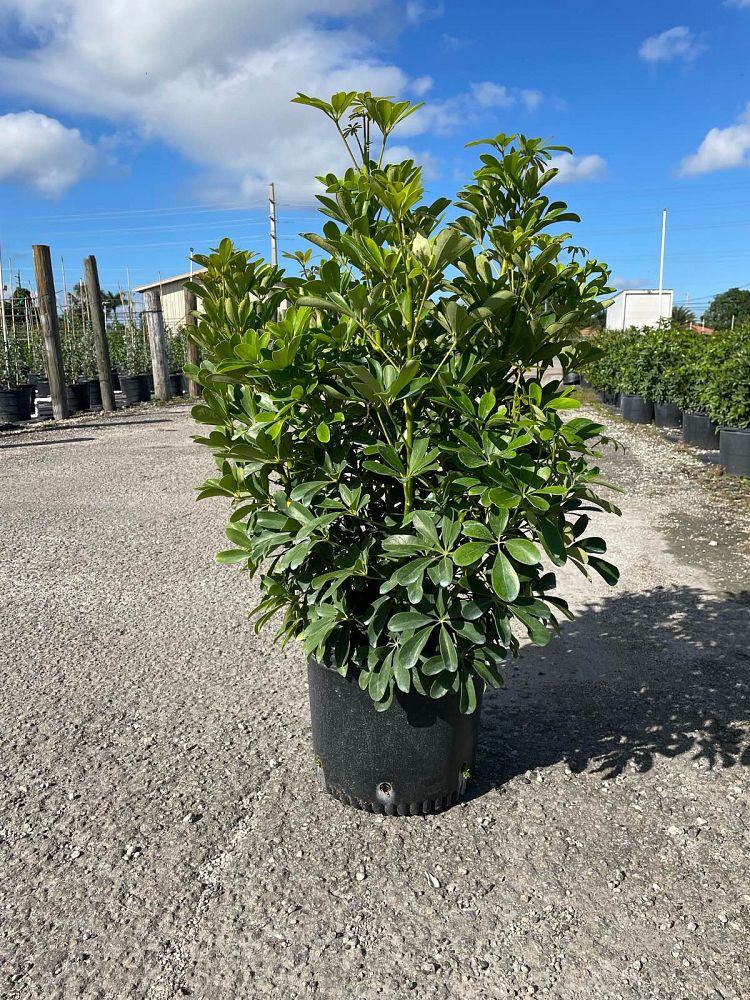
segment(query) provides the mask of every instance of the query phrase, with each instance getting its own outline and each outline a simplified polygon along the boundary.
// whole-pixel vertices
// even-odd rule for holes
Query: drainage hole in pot
[[[381,794],[386,795],[390,795],[392,790],[392,786],[387,782],[382,782],[379,786],[379,790]]]

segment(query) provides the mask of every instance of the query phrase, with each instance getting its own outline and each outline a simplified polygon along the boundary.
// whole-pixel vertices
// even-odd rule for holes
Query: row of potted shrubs
[[[732,474],[750,477],[750,328],[744,327],[708,334],[678,329],[655,329],[615,331],[602,331],[593,338],[602,353],[581,374],[606,403],[619,406],[624,419],[638,423],[654,423],[661,427],[682,427],[683,441],[704,450],[720,449],[722,465]]]
[[[0,386],[0,423],[24,422],[31,419],[38,401],[49,399],[50,388],[47,376],[28,371],[20,385],[11,386]],[[153,375],[145,372],[127,376],[112,368],[112,382],[114,390],[122,390],[125,404],[129,406],[149,401],[153,392]],[[99,379],[82,377],[78,381],[66,383],[68,407],[71,414],[101,408],[102,402]],[[170,372],[170,391],[172,396],[181,396],[187,393],[187,379],[179,372]]]

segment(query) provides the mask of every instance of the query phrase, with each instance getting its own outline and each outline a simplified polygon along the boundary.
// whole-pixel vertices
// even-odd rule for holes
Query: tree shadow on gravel
[[[0,450],[15,448],[19,448],[45,446],[53,446],[81,442],[94,441],[98,439],[93,436],[80,436],[76,437],[59,438],[53,440],[31,441],[20,441],[12,443],[0,443]]]
[[[657,757],[673,758],[685,754],[712,767],[750,766],[750,593],[745,591],[715,599],[693,588],[679,587],[606,597],[600,606],[589,606],[545,648],[525,646],[519,661],[506,667],[506,688],[485,694],[475,780],[471,792],[474,798],[526,771],[565,762],[577,774],[589,768],[607,778],[616,776],[632,761],[639,772],[649,771]]]

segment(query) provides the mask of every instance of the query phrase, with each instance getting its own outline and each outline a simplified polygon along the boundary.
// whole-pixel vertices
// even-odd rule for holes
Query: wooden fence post
[[[105,327],[104,314],[96,258],[92,255],[84,259],[84,270],[87,295],[93,331],[99,383],[101,392],[102,406],[104,411],[111,412],[115,411],[115,403],[112,383],[111,364],[108,340]]]
[[[67,394],[59,328],[57,306],[51,258],[50,247],[46,245],[32,245],[33,255],[39,304],[40,321],[44,339],[44,348],[54,419],[62,419],[70,415]]]
[[[187,327],[196,326],[196,318],[195,314],[197,307],[197,299],[195,293],[185,290],[185,321]],[[194,343],[190,337],[189,329],[187,332],[186,363],[198,366],[200,362],[198,345]],[[199,383],[189,378],[188,383],[188,394],[192,397],[197,397],[201,395],[202,389]]]
[[[150,346],[154,384],[154,393],[156,398],[165,401],[170,398],[170,387],[166,341],[161,304],[161,298],[158,289],[147,289],[144,293],[144,311]]]

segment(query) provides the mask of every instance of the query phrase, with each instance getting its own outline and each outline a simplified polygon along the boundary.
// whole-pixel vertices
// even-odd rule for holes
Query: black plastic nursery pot
[[[750,478],[750,428],[738,429],[720,428],[720,446],[721,462],[727,472],[734,475]]]
[[[481,705],[481,690],[477,696],[477,709],[470,715],[460,714],[458,696],[451,693],[435,701],[412,690],[407,695],[397,690],[391,707],[386,712],[377,712],[368,693],[360,689],[355,677],[343,677],[335,670],[311,658],[308,665],[313,747],[319,779],[328,792],[345,803],[363,810],[394,815],[413,815],[434,813],[447,808],[462,797],[473,771]]]
[[[50,397],[50,383],[45,379],[39,379],[36,383],[36,394],[37,398],[45,398]]]
[[[718,450],[720,445],[719,434],[719,429],[705,414],[693,412],[685,412],[683,415],[682,434],[684,442],[702,450]]]
[[[111,372],[111,378],[113,390],[117,391],[121,389],[120,380],[120,376],[118,370],[112,367]]]
[[[620,405],[620,393],[604,391],[600,397],[605,404],[616,407]]]
[[[170,391],[173,396],[182,396],[184,392],[182,377],[181,373],[170,373],[169,377],[170,385]]]
[[[147,384],[149,395],[148,399],[154,391],[154,378],[152,372],[148,372],[145,377],[146,377]]]
[[[28,381],[18,388],[23,388],[26,392],[28,397],[30,412],[34,411],[36,391],[36,383]]]
[[[130,376],[120,375],[120,385],[125,397],[125,401],[126,405],[136,405],[149,400],[150,396],[148,389],[147,378],[145,373]]]
[[[563,384],[567,386],[573,385],[577,385],[581,383],[581,378],[579,374],[575,371],[571,371],[564,375],[563,380]]]
[[[66,385],[68,407],[71,413],[86,411],[90,409],[90,394],[88,381]]]
[[[654,413],[656,426],[662,428],[678,428],[682,426],[682,410],[673,403],[670,402],[654,403]]]
[[[623,419],[638,424],[650,424],[654,418],[654,404],[649,400],[642,396],[635,394],[622,394],[620,403]]]
[[[31,407],[29,393],[26,386],[0,388],[0,423],[7,423],[31,420]]]
[[[102,408],[101,386],[97,378],[87,379],[85,384],[87,384],[89,388],[89,408]]]

